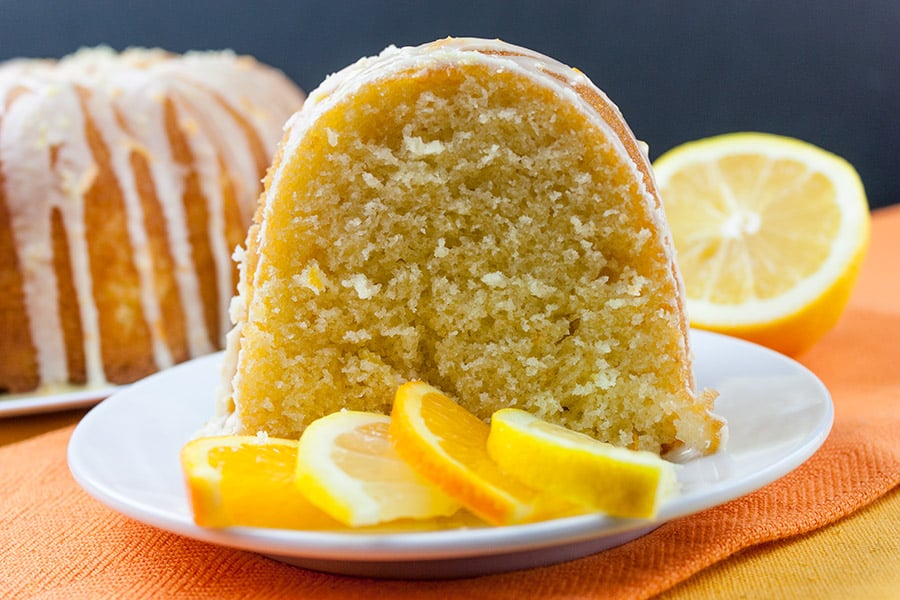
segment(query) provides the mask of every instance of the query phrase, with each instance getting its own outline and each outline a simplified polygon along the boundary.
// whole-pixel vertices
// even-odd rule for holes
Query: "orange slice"
[[[295,485],[294,474],[297,458],[297,441],[255,436],[217,436],[194,439],[181,448],[180,458],[195,521],[200,526],[211,527],[246,526],[295,529],[328,529],[340,527],[338,523],[308,501]]]
[[[473,513],[491,524],[499,525],[524,522],[559,515],[571,510],[571,505],[541,496],[538,492],[503,472],[487,453],[489,426],[435,388],[423,382],[407,382],[397,389],[392,411],[390,433],[399,455],[419,473],[461,503]]]
[[[678,255],[677,261],[685,282],[689,316],[693,326],[741,337],[768,346],[791,356],[808,349],[837,323],[854,285],[869,240],[869,214],[862,182],[853,167],[844,160],[813,145],[791,138],[759,133],[735,133],[687,143],[664,154],[653,165]]]
[[[312,503],[341,523],[354,527],[377,524],[400,519],[421,519],[453,515],[461,505],[442,492],[400,459],[389,439],[390,418],[382,414],[354,411],[340,411],[314,421],[304,431],[299,442],[296,465],[296,480],[299,487]]]

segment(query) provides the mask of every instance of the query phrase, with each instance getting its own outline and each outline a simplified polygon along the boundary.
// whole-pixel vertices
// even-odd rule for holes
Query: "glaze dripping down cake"
[[[241,283],[231,311],[236,326],[229,335],[222,395],[213,428],[222,431],[296,437],[312,420],[343,408],[389,412],[396,386],[407,379],[427,380],[485,420],[501,407],[515,407],[614,444],[658,452],[715,452],[724,432],[723,423],[711,413],[714,395],[695,392],[682,291],[669,234],[647,158],[615,106],[583,74],[542,55],[497,41],[448,39],[418,47],[388,49],[376,57],[364,59],[327,79],[288,123],[241,260]]]
[[[221,347],[230,325],[227,308],[238,278],[230,255],[246,234],[265,173],[286,119],[302,105],[303,95],[283,74],[252,59],[227,52],[197,52],[179,56],[159,50],[132,49],[121,53],[99,48],[83,50],[59,61],[24,59],[0,64],[0,288],[0,392],[51,391],[67,384],[99,385],[130,382],[159,369]]]

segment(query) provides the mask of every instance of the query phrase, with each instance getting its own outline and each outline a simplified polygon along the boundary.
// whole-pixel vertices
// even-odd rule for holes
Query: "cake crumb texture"
[[[704,452],[714,447],[715,429],[708,412],[712,402],[695,398],[678,283],[664,224],[643,177],[609,128],[558,86],[541,84],[521,70],[496,68],[490,61],[434,61],[390,71],[337,98],[298,135],[296,145],[277,159],[257,224],[251,229],[234,334],[237,366],[228,402],[244,431],[296,437],[310,421],[343,408],[389,412],[395,389],[404,381],[419,379],[434,385],[485,420],[499,408],[513,407],[617,445],[662,452],[686,445]]]

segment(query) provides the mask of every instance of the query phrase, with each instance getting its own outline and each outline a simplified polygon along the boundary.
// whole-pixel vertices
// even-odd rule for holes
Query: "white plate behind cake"
[[[658,520],[652,522],[588,515],[518,526],[375,534],[247,528],[207,529],[194,525],[179,464],[179,450],[212,415],[222,353],[193,360],[152,376],[118,392],[92,409],[76,428],[69,445],[68,462],[75,478],[87,492],[108,506],[135,519],[170,532],[221,545],[262,553],[295,565],[335,573],[382,577],[422,578],[470,576],[546,565],[595,553],[642,536],[668,520],[702,511],[749,493],[785,475],[810,457],[827,437],[834,417],[830,395],[818,378],[800,364],[775,352],[737,339],[692,330],[698,385],[720,391],[715,410],[729,420],[729,439],[726,448],[715,455],[688,461],[679,470],[681,493],[663,504]]]
[[[61,386],[48,391],[43,391],[14,394],[0,393],[0,418],[28,415],[87,407],[96,404],[118,390],[123,386],[108,385],[99,387],[89,388],[74,386]]]

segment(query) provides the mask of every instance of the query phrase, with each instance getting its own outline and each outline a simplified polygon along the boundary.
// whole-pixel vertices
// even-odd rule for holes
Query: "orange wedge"
[[[245,526],[296,529],[330,529],[342,526],[308,501],[295,485],[294,474],[297,458],[297,441],[260,436],[218,436],[193,439],[182,448],[180,458],[195,521],[199,526],[212,527]]]
[[[491,524],[500,525],[524,522],[560,515],[573,508],[566,503],[541,496],[538,492],[503,472],[487,453],[489,426],[434,387],[422,382],[409,382],[398,387],[392,409],[390,434],[399,455],[419,473],[449,495],[457,499],[470,511]]]

